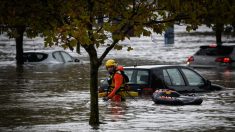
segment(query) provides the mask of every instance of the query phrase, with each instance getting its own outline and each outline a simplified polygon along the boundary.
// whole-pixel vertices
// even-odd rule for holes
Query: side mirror
[[[105,81],[103,80],[104,79],[100,80],[100,84],[101,84]]]
[[[204,79],[204,84],[203,84],[200,86],[198,87],[201,89],[207,89],[211,87],[211,81],[206,79]]]
[[[211,81],[210,80],[206,80],[206,84],[209,86],[211,86]]]
[[[76,62],[80,62],[80,60],[78,59],[73,60]]]

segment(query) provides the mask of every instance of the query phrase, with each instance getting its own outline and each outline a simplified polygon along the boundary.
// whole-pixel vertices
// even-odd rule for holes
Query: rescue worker
[[[105,64],[107,70],[110,75],[110,77],[108,81],[109,83],[109,92],[107,96],[103,98],[104,101],[108,101],[110,99],[113,101],[117,102],[122,101],[126,100],[124,99],[126,98],[122,97],[120,93],[124,90],[125,86],[125,78],[123,74],[124,74],[124,73],[123,69],[124,70],[123,66],[118,66],[118,65],[116,61],[112,59],[108,60],[107,60]]]

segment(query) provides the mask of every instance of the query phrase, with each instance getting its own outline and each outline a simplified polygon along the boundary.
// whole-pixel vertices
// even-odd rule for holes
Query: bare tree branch
[[[107,55],[114,47],[119,41],[120,40],[114,40],[110,46],[106,48],[106,49],[102,55],[100,56],[99,61],[100,62],[104,61],[103,60]]]

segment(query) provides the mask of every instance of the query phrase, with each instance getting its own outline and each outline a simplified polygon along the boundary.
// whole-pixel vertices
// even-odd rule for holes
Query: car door
[[[189,87],[187,88],[191,90],[189,91],[204,91],[207,86],[206,81],[202,76],[193,70],[188,68],[183,68],[184,67],[180,68],[180,69],[182,73],[184,78],[185,78],[186,84]]]
[[[177,91],[191,91],[191,90],[187,85],[185,80],[184,79],[184,78],[181,73],[177,67],[168,67],[170,68],[166,68],[162,69],[163,74],[163,78],[166,86],[170,89],[173,89]]]

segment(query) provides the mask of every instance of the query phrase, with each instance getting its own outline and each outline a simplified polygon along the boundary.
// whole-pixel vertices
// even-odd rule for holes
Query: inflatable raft
[[[137,97],[138,96],[138,92],[132,91],[124,91],[120,92],[121,95],[126,97],[130,96],[131,97]],[[103,97],[107,96],[107,92],[99,92],[98,95],[98,97]]]
[[[159,89],[161,90],[157,90],[153,93],[152,98],[152,99],[155,103],[156,104],[173,105],[200,105],[203,101],[204,100],[200,97],[196,96],[185,96],[178,93],[178,92],[166,89]]]

